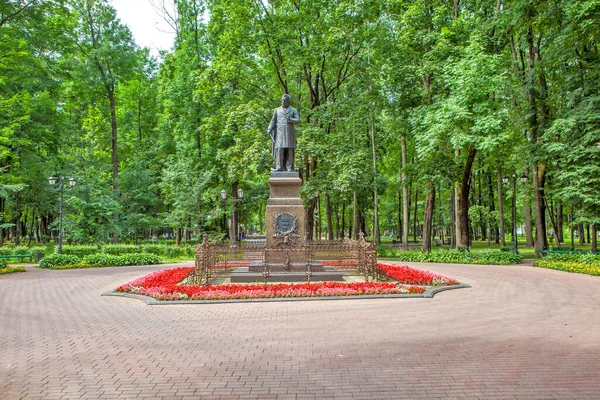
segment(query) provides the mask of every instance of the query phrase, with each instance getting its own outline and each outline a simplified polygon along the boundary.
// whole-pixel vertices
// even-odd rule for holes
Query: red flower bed
[[[274,284],[266,285],[262,284],[246,285],[237,284],[208,286],[190,285],[177,285],[195,269],[188,267],[157,271],[119,287],[116,291],[145,295],[161,300],[178,300],[182,299],[203,300],[293,297],[346,296],[359,295],[423,293],[424,287],[398,285],[388,282],[358,282],[354,283],[334,282],[323,282],[299,284]]]
[[[432,285],[456,285],[460,283],[457,280],[433,273],[429,271],[418,270],[407,266],[401,266],[385,263],[377,263],[377,269],[385,275],[402,283],[409,284]]]

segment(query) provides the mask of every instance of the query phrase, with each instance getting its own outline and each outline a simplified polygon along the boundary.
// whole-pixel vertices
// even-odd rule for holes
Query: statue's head
[[[290,104],[290,96],[288,94],[284,94],[282,97],[281,102],[282,100],[282,106],[284,107],[288,107]]]

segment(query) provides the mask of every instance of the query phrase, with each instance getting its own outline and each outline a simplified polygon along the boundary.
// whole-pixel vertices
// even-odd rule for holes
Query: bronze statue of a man
[[[287,93],[282,96],[282,106],[275,110],[268,129],[268,133],[272,140],[272,153],[275,159],[275,167],[272,171],[294,171],[295,155],[295,150],[297,143],[295,132],[295,125],[300,124],[300,118],[296,109],[290,106],[290,97]]]

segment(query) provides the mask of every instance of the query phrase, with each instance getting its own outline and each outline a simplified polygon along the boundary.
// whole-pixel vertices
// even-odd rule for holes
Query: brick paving
[[[0,399],[12,399],[326,399],[600,399],[600,278],[521,266],[476,266],[409,263],[471,283],[472,288],[439,293],[432,299],[402,299],[152,306],[135,299],[99,296],[104,292],[161,267],[128,267],[80,270],[50,271],[29,268],[28,272],[0,277]]]

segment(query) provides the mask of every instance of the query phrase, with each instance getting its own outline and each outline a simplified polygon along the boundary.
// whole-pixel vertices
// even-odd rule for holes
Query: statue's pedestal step
[[[230,274],[231,283],[253,283],[264,282],[264,277],[262,272],[249,272],[247,267],[240,267]],[[270,282],[293,282],[304,283],[308,280],[305,272],[298,272],[292,271],[290,272],[270,272],[268,280]],[[342,271],[329,270],[331,271],[313,272],[311,276],[311,282],[332,281],[344,281]]]

